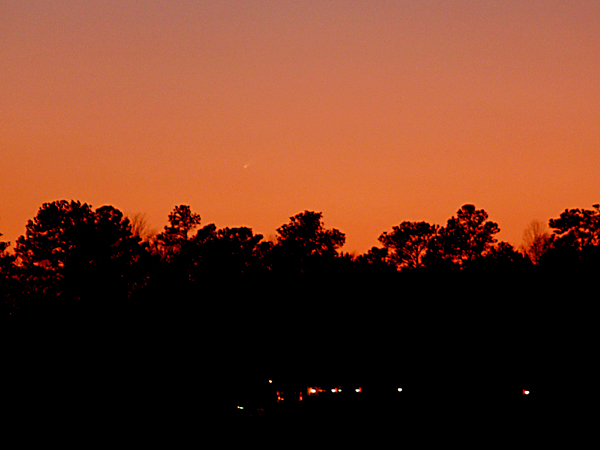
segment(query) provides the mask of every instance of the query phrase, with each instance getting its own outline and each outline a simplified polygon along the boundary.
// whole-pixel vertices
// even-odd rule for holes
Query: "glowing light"
[[[363,391],[362,390],[361,387],[359,387],[355,389],[355,392],[359,393]]]
[[[243,410],[245,408],[242,406],[237,406],[237,409]]]
[[[523,393],[523,395],[529,395],[530,391],[529,390],[525,390],[524,388]]]
[[[312,388],[311,387],[310,392],[314,394],[315,392],[316,394],[316,389],[314,388]]]
[[[268,380],[269,384],[272,384],[272,380]]]
[[[399,391],[397,392],[402,392],[403,389],[401,388],[396,389]]]
[[[337,392],[337,388],[335,388],[331,389],[332,394],[333,393],[336,393]]]

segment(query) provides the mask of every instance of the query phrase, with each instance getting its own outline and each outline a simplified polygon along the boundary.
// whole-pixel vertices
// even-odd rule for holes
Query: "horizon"
[[[251,229],[253,233],[262,235],[262,241],[275,241],[277,237],[277,230],[275,229],[268,233],[264,233],[255,229],[249,225],[243,225],[217,224],[209,221],[205,221],[202,214],[192,208],[191,212],[198,213],[201,217],[201,222],[199,226],[194,229],[197,230],[209,224],[214,224],[218,229],[227,228],[246,227]],[[383,244],[377,240],[382,233],[391,231],[393,226],[396,226],[407,220],[402,219],[387,229],[380,232],[375,239],[373,245],[367,248],[363,251],[348,250],[346,243],[340,248],[340,251],[354,256],[365,254],[374,246],[381,248]],[[112,206],[121,211],[130,221],[134,216],[138,215],[147,220],[147,214],[143,212],[130,213],[120,210],[117,206],[108,204],[96,205],[77,199],[60,199],[70,201],[78,201],[84,204],[88,204],[95,210],[103,206]],[[507,242],[513,246],[517,251],[521,251],[521,246],[523,243],[523,233],[527,230],[524,228],[521,234],[521,241],[518,243],[507,241],[501,238],[502,232],[502,226],[498,223],[500,230],[495,236],[497,242]],[[14,250],[17,239],[22,236],[25,236],[25,230],[13,239],[9,239],[0,227],[0,238],[2,242],[9,242],[8,250]],[[168,224],[168,220],[166,218],[164,225],[160,228],[147,221],[147,231],[154,235],[162,232]],[[323,221],[327,229],[336,228],[344,234],[347,242],[349,236],[343,230],[336,227],[328,225],[325,214],[321,211],[314,211],[323,213]],[[548,233],[553,232],[548,223],[551,217],[545,221],[540,221]],[[454,217],[457,211],[454,211],[445,221],[433,225],[445,226],[447,221],[451,216]],[[275,228],[279,228],[294,216],[290,216]],[[35,219],[35,214],[32,217],[26,220],[23,226],[24,230],[28,221]],[[488,217],[489,221],[495,222],[492,217]],[[479,208],[478,205],[474,205],[476,208],[486,210],[483,208]],[[412,222],[421,222],[421,220],[409,221]],[[298,214],[308,210],[298,211]],[[558,214],[553,218],[558,218]],[[39,209],[43,205],[39,205]]]

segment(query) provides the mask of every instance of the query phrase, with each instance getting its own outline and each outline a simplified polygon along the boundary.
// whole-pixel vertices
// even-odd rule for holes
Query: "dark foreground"
[[[462,278],[422,278],[403,284],[382,286],[376,283],[311,285],[290,283],[267,284],[268,289],[251,289],[246,285],[218,285],[193,297],[183,292],[160,293],[128,308],[72,310],[71,314],[44,313],[32,318],[25,316],[5,329],[3,340],[4,406],[18,422],[34,428],[40,423],[58,423],[58,431],[77,427],[110,430],[143,426],[144,433],[196,430],[210,422],[244,424],[304,424],[321,429],[342,423],[387,424],[393,427],[452,425],[466,431],[475,426],[497,426],[515,431],[542,422],[548,428],[575,417],[583,425],[598,401],[596,287],[579,278],[549,278],[511,285],[502,279]],[[309,388],[323,388],[323,394],[313,397],[307,392]]]

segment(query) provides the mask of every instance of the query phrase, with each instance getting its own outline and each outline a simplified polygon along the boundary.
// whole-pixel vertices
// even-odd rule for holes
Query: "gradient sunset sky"
[[[327,228],[338,228],[346,234],[345,252],[363,253],[376,244],[378,235],[405,220],[443,224],[466,202],[485,209],[502,230],[498,237],[518,246],[528,222],[556,217],[566,208],[588,208],[600,201],[600,0],[341,1],[177,0],[160,1],[4,0],[0,4],[0,234],[13,243],[44,202],[72,198],[98,207],[109,203],[128,214],[145,213],[154,230],[161,231],[173,206],[186,203],[202,216],[202,224],[215,223],[219,227],[247,226],[268,238],[292,216],[304,210],[322,211]]]

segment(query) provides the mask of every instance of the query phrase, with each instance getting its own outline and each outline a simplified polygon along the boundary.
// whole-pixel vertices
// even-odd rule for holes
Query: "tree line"
[[[533,222],[525,233],[523,246],[518,249],[506,242],[498,242],[495,236],[500,230],[498,224],[489,220],[487,212],[469,204],[463,206],[442,226],[425,222],[403,222],[378,236],[381,245],[357,256],[341,252],[346,237],[340,230],[325,228],[322,213],[310,211],[299,213],[277,229],[276,239],[270,242],[246,227],[218,229],[214,224],[202,225],[200,216],[187,205],[175,206],[163,231],[157,234],[149,234],[139,215],[131,219],[112,206],[103,206],[96,209],[85,203],[63,200],[43,204],[34,218],[27,223],[25,235],[18,238],[13,251],[8,251],[9,242],[0,242],[0,288],[5,314],[17,315],[31,309],[79,308],[86,299],[104,299],[104,308],[159,295],[168,296],[179,302],[202,286],[235,288],[236,284],[260,282],[278,283],[289,279],[320,280],[326,284],[347,277],[394,277],[400,273],[417,277],[423,272],[441,274],[483,271],[524,272],[535,267],[549,270],[597,267],[600,256],[600,205],[594,205],[592,210],[567,208],[559,217],[549,221],[551,233],[546,232],[541,222]]]

